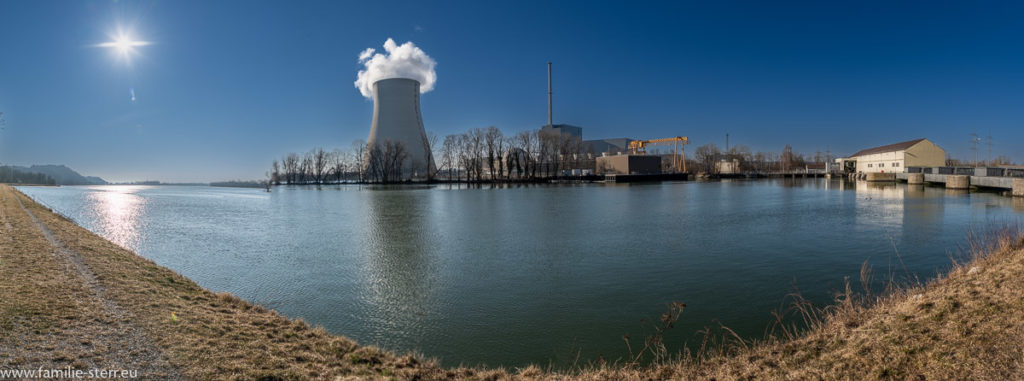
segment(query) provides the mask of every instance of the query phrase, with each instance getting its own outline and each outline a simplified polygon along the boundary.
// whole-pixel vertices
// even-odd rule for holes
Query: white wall
[[[881,172],[888,173],[901,173],[905,172],[905,151],[901,150],[900,151],[888,152],[867,155],[855,157],[857,161],[857,173],[863,173]]]

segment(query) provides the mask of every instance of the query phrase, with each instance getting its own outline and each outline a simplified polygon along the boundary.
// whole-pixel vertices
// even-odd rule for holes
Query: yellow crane
[[[675,173],[686,172],[685,152],[684,147],[689,142],[687,137],[675,136],[677,137],[645,140],[634,140],[629,142],[629,148],[632,153],[646,155],[646,146],[651,145],[673,145],[672,168]]]

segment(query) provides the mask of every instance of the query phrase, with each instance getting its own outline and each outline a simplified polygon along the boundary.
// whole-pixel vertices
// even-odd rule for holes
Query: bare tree
[[[496,160],[500,154],[500,149],[499,145],[502,138],[502,134],[500,130],[493,126],[490,126],[485,130],[483,138],[489,172],[490,179],[495,179],[496,172],[495,167]]]
[[[539,150],[539,140],[538,136],[539,132],[534,130],[535,131],[523,131],[517,136],[519,146],[525,153],[525,158],[524,169],[528,177],[535,178],[537,174],[537,166]]]
[[[299,167],[300,167],[299,172],[301,177],[299,181],[304,184],[309,182],[312,176],[313,158],[312,150],[303,155],[300,162]]]
[[[403,165],[408,156],[408,154],[404,146],[401,142],[394,142],[390,140],[386,140],[383,146],[382,156],[383,160],[383,168],[384,170],[382,178],[385,183],[396,182],[403,180]]]
[[[548,177],[557,171],[560,161],[559,155],[561,146],[561,135],[549,133],[538,133],[539,147],[538,154],[542,172],[542,177]]]
[[[695,159],[700,166],[702,171],[705,173],[714,173],[715,167],[715,162],[720,153],[719,149],[713,142],[699,147],[694,150],[694,155]]]
[[[500,136],[497,142],[497,156],[499,177],[504,177],[508,180],[508,170],[507,162],[504,166],[502,162],[503,160],[508,158],[508,150],[510,145],[508,144],[511,138],[509,137]]]
[[[729,161],[733,161],[739,164],[738,168],[745,171],[750,170],[752,165],[753,155],[748,147],[744,145],[736,145],[731,147],[725,154],[725,158]]]
[[[367,177],[374,181],[378,181],[384,183],[390,183],[402,181],[405,175],[404,166],[409,154],[401,142],[394,142],[390,140],[386,140],[384,142],[367,147]]]
[[[326,178],[329,161],[328,153],[322,148],[317,148],[310,152],[310,155],[312,159],[311,164],[311,172],[314,183],[318,185],[323,183]]]
[[[568,170],[574,170],[580,167],[582,147],[582,140],[577,137],[569,135],[563,135],[559,142],[559,156],[561,169]]]
[[[299,164],[300,158],[294,153],[289,153],[282,161],[284,171],[287,184],[295,184],[298,180]]]
[[[367,148],[368,149],[366,141],[361,140],[355,140],[352,144],[352,151],[354,162],[356,167],[355,171],[358,175],[358,181],[365,181]]]
[[[366,154],[365,165],[365,181],[383,181],[384,177],[384,169],[382,149],[381,145],[376,144],[374,145],[368,145],[365,150]]]
[[[281,175],[280,170],[280,166],[278,160],[275,159],[272,163],[270,175],[270,181],[275,185],[280,185],[281,181],[280,179]]]
[[[442,167],[447,171],[448,182],[452,180],[452,172],[456,162],[456,158],[458,147],[458,135],[446,135],[441,148]]]
[[[762,173],[767,171],[767,166],[768,158],[766,154],[760,151],[753,155],[753,162],[752,169],[758,172]]]
[[[785,171],[792,170],[796,166],[797,162],[796,157],[792,151],[792,147],[788,144],[786,144],[783,150],[780,158],[782,165],[782,170]]]
[[[485,147],[486,131],[480,128],[474,128],[469,133],[468,147],[471,159],[474,176],[476,181],[482,181],[483,175],[483,167],[482,158],[484,157]]]
[[[472,180],[474,175],[476,162],[471,133],[469,132],[458,135],[458,152],[459,162],[465,174],[466,180],[468,182]]]
[[[329,157],[330,166],[329,173],[334,182],[341,183],[348,168],[348,164],[347,162],[348,156],[345,152],[335,148],[330,154]]]

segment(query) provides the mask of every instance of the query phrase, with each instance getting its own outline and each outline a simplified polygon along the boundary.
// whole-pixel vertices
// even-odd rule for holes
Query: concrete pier
[[[1012,196],[1019,197],[1024,197],[1024,179],[1013,179],[1012,186]]]
[[[965,175],[947,175],[946,178],[946,185],[945,185],[947,189],[968,189],[970,186],[969,176]]]
[[[866,180],[870,182],[890,181],[896,181],[895,173],[867,173]]]
[[[920,185],[924,183],[924,174],[920,173],[908,173],[907,176],[907,181],[909,185]]]

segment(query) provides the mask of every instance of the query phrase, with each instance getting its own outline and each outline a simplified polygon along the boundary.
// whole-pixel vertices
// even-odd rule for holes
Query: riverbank
[[[933,378],[987,377],[1004,378],[1019,374],[1024,306],[1019,295],[1024,294],[1024,257],[1019,236],[1005,239],[966,266],[925,286],[910,288],[879,298],[841,297],[835,307],[819,312],[810,332],[758,344],[731,342],[725,352],[703,353],[695,360],[663,360],[650,367],[593,364],[568,373],[548,373],[534,366],[523,370],[445,369],[416,356],[400,356],[366,347],[227,295],[210,293],[193,282],[113,244],[52,213],[11,188],[0,185],[0,287],[5,297],[0,300],[0,369],[61,368],[68,366],[138,369],[142,378],[220,379],[233,378],[333,379],[337,377],[419,379],[556,378],[602,379],[784,377],[809,378],[861,378],[927,376]]]
[[[100,369],[137,370],[142,379],[331,379],[338,376],[396,376],[402,378],[438,379],[465,376],[458,371],[445,370],[412,356],[397,356],[333,335],[299,320],[292,320],[227,294],[216,294],[167,269],[118,246],[53,213],[7,185],[0,185],[0,288],[4,297],[0,299],[0,369]]]

